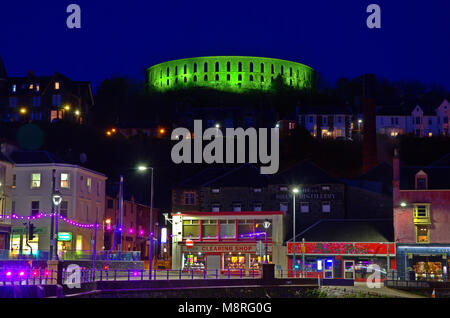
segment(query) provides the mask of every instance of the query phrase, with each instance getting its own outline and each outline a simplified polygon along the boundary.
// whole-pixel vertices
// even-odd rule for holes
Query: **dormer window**
[[[59,90],[60,88],[60,83],[59,82],[55,82],[55,90]]]
[[[15,93],[16,93],[17,89],[17,85],[15,84],[13,84],[12,87],[12,92]]]
[[[428,185],[427,174],[423,171],[422,170],[416,174],[415,179],[415,186],[416,190],[426,190],[428,189]]]

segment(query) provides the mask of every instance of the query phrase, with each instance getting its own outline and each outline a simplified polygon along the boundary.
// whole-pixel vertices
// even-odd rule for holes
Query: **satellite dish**
[[[80,162],[83,164],[87,162],[87,157],[86,153],[81,153],[80,156]]]

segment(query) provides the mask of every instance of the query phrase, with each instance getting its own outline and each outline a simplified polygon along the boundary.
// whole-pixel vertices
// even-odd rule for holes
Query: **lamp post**
[[[271,222],[267,219],[265,219],[263,223],[263,225],[265,229],[265,259],[264,263],[267,264],[268,264],[268,251],[267,236],[267,232],[271,224]]]
[[[58,256],[57,251],[58,247],[57,240],[58,235],[59,207],[62,201],[62,197],[59,191],[57,190],[53,193],[52,198],[52,200],[55,207],[55,212],[52,218],[54,218],[55,228],[53,239],[54,243],[54,253],[53,260],[58,260]]]
[[[151,170],[151,183],[150,212],[150,224],[149,237],[150,241],[149,252],[149,277],[151,278],[152,267],[153,251],[153,197],[154,191],[153,182],[154,168],[152,167],[142,166],[142,165],[138,167],[138,171],[145,172],[143,171]]]
[[[295,273],[296,267],[295,269],[296,263],[296,195],[299,191],[299,189],[297,188],[295,188],[292,190],[293,194],[293,267],[294,276],[295,278]]]

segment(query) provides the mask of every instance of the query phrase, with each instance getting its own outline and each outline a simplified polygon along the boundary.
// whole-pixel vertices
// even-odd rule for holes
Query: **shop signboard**
[[[66,232],[59,232],[57,238],[58,241],[71,241],[72,239],[72,233]]]
[[[304,242],[303,252],[306,254],[345,255],[388,255],[388,243],[381,243],[337,242]],[[389,243],[389,255],[395,255],[395,247],[394,243]],[[298,254],[302,253],[302,242],[296,244],[296,253]],[[288,254],[293,254],[293,243],[288,243]]]
[[[191,252],[212,253],[247,253],[256,254],[257,250],[257,243],[251,244],[204,244],[197,242],[191,249],[186,245],[182,245],[181,248],[182,252]],[[272,252],[272,248],[271,244],[268,244],[268,252]],[[265,246],[264,249],[265,252]]]

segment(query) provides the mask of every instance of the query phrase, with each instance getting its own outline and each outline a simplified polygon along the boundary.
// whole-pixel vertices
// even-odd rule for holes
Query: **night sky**
[[[394,80],[407,79],[442,84],[450,90],[450,0],[416,1],[412,0],[330,1],[319,0],[303,1],[233,1],[177,1],[49,0],[2,0],[0,4],[0,55],[4,60],[9,76],[24,76],[30,68],[38,75],[49,75],[57,71],[76,80],[91,80],[95,88],[106,76],[119,75],[142,79],[146,68],[163,61],[179,58],[213,55],[242,55],[272,57],[291,60],[310,65],[332,83],[340,76],[354,77],[368,72]],[[366,7],[371,3],[380,4],[382,11],[382,30],[368,29],[366,25]],[[82,12],[82,30],[68,29],[66,25],[66,7],[71,3],[80,4]]]

